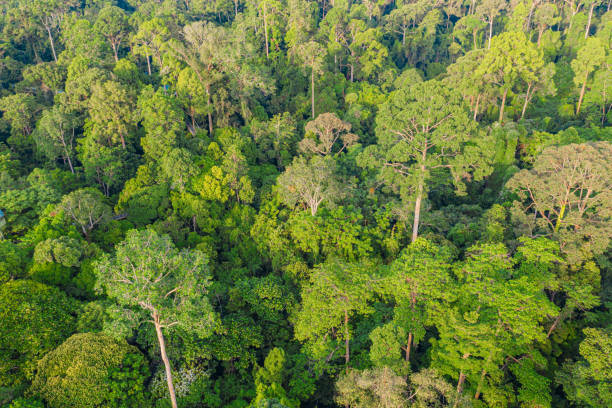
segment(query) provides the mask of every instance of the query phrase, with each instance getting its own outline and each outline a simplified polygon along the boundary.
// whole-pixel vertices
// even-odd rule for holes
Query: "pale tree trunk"
[[[172,377],[170,363],[166,351],[165,343],[159,320],[159,317],[155,311],[153,315],[154,324],[160,348],[161,356],[163,363],[164,363],[167,380],[167,384],[171,400],[172,408],[177,408],[177,404],[175,392]]]
[[[417,194],[415,202],[413,228],[412,233],[411,242],[415,242],[418,236],[418,231],[420,219],[420,215],[422,199],[424,187],[425,167],[425,163],[427,151],[426,147],[424,145],[422,153],[421,175],[417,189]]]
[[[539,29],[538,34],[537,43],[537,47],[539,48],[541,44],[541,38],[543,34],[544,30],[543,29]]]
[[[47,30],[51,48],[53,57],[55,62],[57,63],[58,60],[57,57],[53,38],[50,27],[51,26],[45,25],[46,30]]]
[[[419,182],[417,194],[415,202],[414,213],[414,217],[412,233],[412,237],[411,242],[415,242],[418,236],[418,231],[420,219],[421,201],[422,203],[423,187],[424,181],[421,179]]]
[[[413,337],[413,333],[411,332],[409,332],[408,339],[407,343],[406,348],[405,360],[408,362],[410,358],[411,348]]]
[[[481,96],[481,95],[479,92],[476,101],[476,105],[474,111],[473,120],[476,121],[477,119],[478,112],[479,108],[479,104]]]
[[[118,62],[118,54],[117,43],[116,45],[114,41],[111,41],[111,43],[114,55],[115,62]]]
[[[593,13],[596,3],[593,3],[590,8],[588,20],[585,32],[585,37],[583,38],[587,39],[589,34],[592,18]]]
[[[313,66],[311,70],[311,112],[313,120],[315,117],[315,91],[314,72],[314,60],[313,62]]]
[[[508,90],[509,89],[505,89],[503,94],[501,107],[500,109],[499,120],[500,124],[503,123],[503,117],[505,106]]]
[[[490,19],[489,26],[489,30],[488,45],[488,49],[492,48],[491,47],[492,33],[492,28],[494,19],[492,16]]]
[[[65,150],[66,158],[68,162],[69,166],[70,169],[72,174],[76,173],[74,171],[74,170],[72,162],[70,157],[66,149]]]
[[[530,97],[530,93],[532,85],[532,83],[529,83],[525,98],[524,104],[522,110],[521,117],[519,118],[523,119],[527,108]]]
[[[585,93],[586,85],[588,78],[589,73],[588,71],[585,75],[584,81],[581,89],[578,103],[577,108],[576,114],[577,116],[580,112],[583,99]]]
[[[152,75],[150,59],[150,57],[147,53],[146,58],[148,74],[150,76]]]

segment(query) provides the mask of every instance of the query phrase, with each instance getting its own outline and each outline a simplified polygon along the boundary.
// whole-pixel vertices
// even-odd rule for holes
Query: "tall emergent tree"
[[[162,330],[176,326],[200,336],[210,336],[216,318],[207,296],[207,288],[210,284],[210,274],[204,254],[196,250],[178,250],[167,235],[160,236],[152,230],[139,231],[133,229],[127,233],[126,239],[117,246],[115,256],[106,255],[95,265],[98,279],[98,289],[102,290],[122,308],[121,313],[125,324],[136,326],[145,320],[151,322],[155,328],[165,369],[168,388],[173,408],[177,407],[170,363],[167,354]]]
[[[441,170],[448,170],[459,193],[465,188],[463,180],[472,179],[480,180],[490,172],[491,168],[485,157],[487,148],[482,138],[474,137],[476,124],[470,117],[468,110],[459,94],[438,81],[433,80],[398,89],[391,93],[387,101],[381,106],[376,118],[376,129],[378,144],[366,148],[361,158],[362,164],[368,167],[379,168],[379,178],[404,199],[414,199],[414,217],[412,233],[412,241],[417,240],[422,201],[427,195],[427,184]]]

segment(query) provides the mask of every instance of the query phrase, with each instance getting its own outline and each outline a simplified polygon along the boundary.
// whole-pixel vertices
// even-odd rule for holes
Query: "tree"
[[[582,331],[586,337],[580,344],[579,349],[581,360],[574,362],[566,362],[561,371],[557,373],[556,381],[563,386],[563,389],[568,399],[575,403],[594,408],[612,405],[612,386],[608,380],[612,375],[612,335],[608,329],[586,328]]]
[[[318,43],[312,40],[307,42],[298,44],[292,51],[296,54],[304,67],[310,70],[311,84],[311,114],[313,120],[315,117],[315,75],[321,75],[323,71],[324,58],[326,54],[325,49]]]
[[[387,367],[361,371],[351,370],[340,378],[336,384],[338,394],[335,399],[337,403],[348,407],[361,408],[398,408],[407,407],[407,388],[406,381],[403,377],[399,376]]]
[[[101,406],[118,407],[144,404],[144,385],[149,370],[145,358],[136,347],[128,345],[124,340],[117,340],[101,333],[81,333],[72,336],[54,350],[44,356],[38,363],[37,372],[32,384],[33,393],[42,397],[50,408],[70,407],[96,407]]]
[[[506,0],[483,0],[476,8],[475,13],[481,17],[489,26],[488,41],[488,49],[490,49],[492,42],[493,24],[495,19],[500,13],[506,9],[507,5]]]
[[[104,198],[99,191],[91,188],[86,188],[74,191],[64,197],[59,205],[67,217],[73,221],[76,226],[80,229],[85,237],[88,238],[91,231],[99,224],[106,222],[110,218],[111,212],[110,207],[104,203]]]
[[[350,132],[351,128],[351,124],[343,121],[333,113],[324,113],[317,116],[317,118],[307,123],[305,127],[306,136],[299,144],[300,150],[305,153],[318,154],[324,156],[334,153],[336,155],[352,145],[358,140],[358,136]],[[342,141],[342,146],[335,152],[333,151],[337,141]],[[315,138],[308,137],[311,133]]]
[[[93,85],[91,97],[89,100],[89,112],[91,119],[87,130],[91,136],[96,138],[100,143],[110,147],[119,142],[124,150],[127,148],[127,141],[128,136],[135,126],[135,118],[133,113],[133,109],[135,102],[130,90],[125,86],[115,81],[107,81]]]
[[[508,92],[520,84],[528,84],[535,81],[544,64],[541,54],[533,43],[528,40],[523,32],[505,32],[495,37],[490,48],[485,54],[481,65],[476,71],[476,75],[481,76],[489,83],[497,85],[500,89],[502,98],[498,122],[502,123]]]
[[[534,15],[534,21],[538,31],[537,42],[538,49],[540,47],[542,35],[547,28],[555,25],[562,19],[557,15],[558,13],[557,7],[555,4],[546,2],[541,4],[537,9]]]
[[[107,40],[113,51],[115,62],[119,61],[119,48],[124,39],[127,37],[129,30],[129,25],[128,18],[123,9],[116,6],[108,5],[99,11],[97,18],[94,25],[94,30]]]
[[[161,357],[164,364],[167,383],[173,408],[177,407],[170,363],[167,354],[162,330],[176,326],[189,333],[193,333],[203,337],[210,336],[215,320],[213,309],[207,297],[207,288],[210,284],[210,276],[205,255],[197,250],[178,250],[167,235],[161,236],[151,230],[140,231],[132,230],[126,234],[126,239],[117,245],[114,256],[104,255],[95,266],[99,290],[102,290],[122,308],[119,312],[123,319],[115,324],[123,323],[125,328],[138,326],[143,318],[154,325],[160,349]]]
[[[59,156],[64,160],[64,164],[67,162],[72,173],[75,173],[72,159],[74,152],[75,128],[77,124],[76,118],[69,112],[64,112],[62,108],[58,105],[54,105],[51,109],[44,111],[39,121],[34,135],[39,149],[51,160],[56,160]]]
[[[161,74],[164,74],[163,52],[165,43],[170,37],[170,33],[163,20],[157,17],[146,21],[140,25],[136,34],[132,37],[133,49],[134,54],[144,56],[147,63],[148,74],[151,75],[151,57],[157,65]]]
[[[458,379],[457,394],[461,395],[467,380],[476,400],[484,393],[491,393],[493,399],[501,397],[496,391],[496,387],[503,386],[504,370],[508,369],[505,360],[523,356],[531,360],[532,369],[529,376],[521,376],[518,383],[522,385],[519,399],[529,404],[550,405],[550,396],[547,391],[549,381],[536,372],[535,368],[545,364],[545,360],[534,346],[546,338],[546,331],[541,323],[551,314],[556,313],[557,307],[547,298],[545,290],[555,287],[555,278],[551,271],[554,263],[560,261],[549,241],[524,239],[514,258],[509,258],[507,248],[502,244],[481,244],[468,249],[466,260],[456,265],[455,272],[460,286],[449,292],[461,294],[450,302],[455,306],[438,308],[435,320],[440,336],[433,344],[432,355],[432,367],[437,368],[440,372]],[[522,392],[523,387],[536,384],[540,387],[535,394]],[[516,376],[520,369],[510,366]],[[523,366],[521,360],[512,360]],[[520,267],[512,269],[517,262]]]
[[[3,323],[0,329],[0,386],[18,387],[24,384],[27,379],[31,379],[36,370],[37,361],[58,345],[74,331],[75,325],[75,317],[78,304],[75,300],[70,298],[58,289],[36,282],[28,280],[14,280],[0,285],[0,318]]]
[[[314,156],[310,160],[300,156],[295,158],[293,162],[278,179],[279,195],[282,201],[288,206],[293,207],[299,203],[304,205],[309,208],[312,216],[315,216],[320,205],[324,202],[331,204],[341,199],[344,196],[341,184],[337,179],[336,173],[336,163],[332,157],[326,157]]]
[[[423,238],[419,238],[411,243],[391,265],[390,274],[385,278],[384,290],[391,295],[395,302],[394,319],[393,323],[409,334],[405,342],[405,360],[409,362],[412,345],[420,342],[424,336],[428,310],[434,302],[438,301],[444,297],[444,291],[451,279],[450,271],[451,267],[451,253],[448,248],[439,246]]]
[[[362,165],[379,169],[378,178],[389,186],[404,199],[414,198],[414,218],[412,232],[412,241],[417,239],[420,219],[421,204],[427,193],[427,184],[432,178],[436,169],[446,169],[450,172],[453,182],[460,193],[464,187],[463,180],[473,178],[479,181],[491,171],[484,154],[484,147],[477,144],[484,141],[473,138],[476,123],[471,120],[459,94],[437,81],[429,81],[391,92],[387,101],[381,106],[376,118],[377,145],[367,147],[361,158]]]
[[[583,144],[572,144],[560,147],[549,147],[542,152],[531,170],[524,169],[516,174],[508,182],[505,188],[517,194],[512,213],[512,218],[519,232],[532,236],[537,235],[551,237],[560,243],[561,249],[573,265],[580,260],[602,253],[607,248],[612,231],[611,219],[612,215],[612,186],[608,176],[612,170],[609,159],[612,152],[612,146],[608,141]]]
[[[309,340],[316,355],[313,357],[329,362],[340,345],[344,342],[344,358],[346,373],[349,374],[350,352],[350,333],[349,320],[351,315],[366,313],[369,308],[368,301],[373,293],[372,283],[374,279],[373,269],[376,267],[370,262],[360,262],[350,263],[336,259],[330,259],[324,263],[317,266],[311,274],[309,283],[303,287],[301,295],[302,299],[301,306],[295,317],[295,339],[302,341]],[[329,355],[318,355],[322,352]]]
[[[571,67],[575,74],[574,78],[574,82],[577,86],[581,86],[580,94],[576,111],[577,116],[580,112],[582,103],[590,74],[593,72],[604,62],[606,54],[606,50],[604,45],[598,37],[591,37],[586,40],[585,45],[578,50],[576,58],[571,63]]]

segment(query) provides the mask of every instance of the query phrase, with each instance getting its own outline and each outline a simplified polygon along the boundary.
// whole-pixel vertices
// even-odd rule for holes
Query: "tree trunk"
[[[580,112],[583,99],[585,93],[586,85],[588,78],[589,72],[587,71],[585,75],[584,81],[581,90],[577,107],[576,115],[578,115]]]
[[[583,38],[587,39],[589,34],[592,18],[593,13],[596,3],[593,3],[590,8],[588,20],[585,32],[585,37]]]
[[[147,54],[146,58],[148,73],[148,74],[150,77],[152,73],[151,68],[150,58],[148,54]]]
[[[344,327],[345,325],[345,369],[347,374],[348,374],[349,364],[350,355],[349,342],[349,330],[348,325],[349,319],[347,310],[345,310]]]
[[[539,48],[541,44],[541,38],[543,34],[544,30],[543,29],[539,29],[538,34],[537,43],[537,47]]]
[[[48,33],[51,48],[53,57],[55,62],[57,63],[57,57],[55,48],[54,43],[53,37],[51,31],[50,26],[45,26]]]
[[[479,103],[481,96],[481,94],[479,93],[476,100],[476,104],[474,112],[473,119],[475,122],[477,119],[477,118],[479,107]]]
[[[406,352],[405,359],[408,363],[410,357],[411,347],[412,342],[413,338],[413,333],[411,332],[409,332],[408,339],[406,347]]]
[[[114,55],[115,62],[118,62],[118,54],[117,45],[113,42],[115,41],[111,41],[111,43]]]
[[[456,390],[457,396],[455,401],[453,405],[453,408],[457,407],[460,398],[459,398],[462,393],[463,389],[463,385],[465,380],[465,374],[461,370],[459,377],[457,386]]]
[[[505,89],[503,94],[501,107],[500,109],[499,120],[500,124],[503,123],[503,117],[505,106],[508,90],[509,89]]]
[[[315,93],[314,73],[314,63],[313,61],[313,66],[311,70],[311,112],[313,120],[315,117],[315,98],[314,91]]]
[[[268,36],[267,25],[266,5],[264,2],[263,9],[264,24],[265,44],[266,58],[270,57],[269,56]]]
[[[124,135],[121,132],[120,136],[121,144],[123,149],[125,150],[126,148],[126,144]]]
[[[71,159],[67,151],[68,150],[65,150],[66,158],[68,162],[70,170],[73,175],[75,173]]]
[[[489,26],[489,30],[488,45],[488,49],[490,49],[491,48],[492,32],[493,21],[494,19],[492,16],[490,19]]]
[[[532,85],[532,83],[529,83],[525,98],[524,104],[522,110],[521,117],[519,118],[523,119],[525,114],[526,110],[530,97],[530,92]]]
[[[167,380],[167,384],[171,400],[172,408],[177,408],[177,403],[172,378],[170,363],[166,353],[165,343],[163,335],[159,321],[159,317],[155,311],[153,314],[154,324],[160,348],[161,356],[163,363],[164,363]]]
[[[413,224],[412,237],[411,242],[415,242],[418,236],[418,231],[420,218],[421,202],[422,202],[423,188],[424,181],[421,179],[418,186],[417,195],[415,202],[414,213],[414,219]]]

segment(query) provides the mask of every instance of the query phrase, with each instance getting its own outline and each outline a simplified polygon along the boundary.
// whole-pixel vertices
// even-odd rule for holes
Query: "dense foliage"
[[[0,407],[169,407],[252,408],[345,407],[361,408],[438,407],[610,407],[612,398],[612,0],[2,0],[0,8]]]

